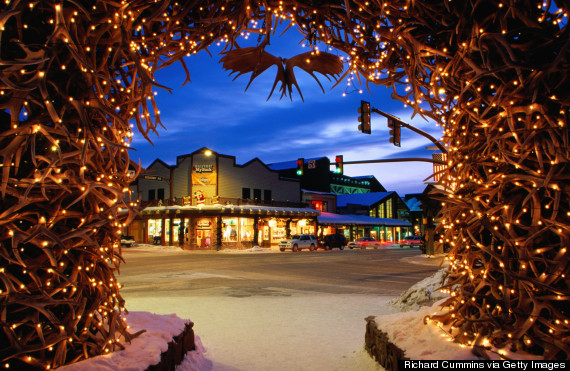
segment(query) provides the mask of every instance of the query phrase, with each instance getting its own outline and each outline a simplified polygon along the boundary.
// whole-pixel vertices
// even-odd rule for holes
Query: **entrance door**
[[[211,230],[209,229],[201,229],[196,231],[197,236],[196,241],[197,239],[197,247],[200,248],[206,248],[210,246],[211,242]]]

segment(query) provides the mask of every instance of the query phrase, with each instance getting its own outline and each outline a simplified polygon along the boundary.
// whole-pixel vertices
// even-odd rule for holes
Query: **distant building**
[[[399,196],[396,192],[371,192],[373,193],[349,194],[337,195],[337,213],[344,215],[348,214],[353,215],[362,215],[382,220],[387,219],[392,220],[390,223],[384,223],[379,225],[380,228],[371,228],[368,232],[370,236],[383,241],[397,241],[412,233],[412,225],[409,221],[409,209],[406,204]],[[397,220],[401,221],[400,225],[394,224],[393,220]],[[366,230],[362,233],[366,234]]]
[[[367,193],[374,192],[385,192],[386,190],[373,175],[353,177],[335,173],[331,171],[331,163],[328,157],[317,157],[313,158],[304,159],[304,168],[302,176],[297,174],[297,160],[293,160],[282,162],[269,164],[268,167],[273,170],[278,171],[281,176],[293,179],[299,179],[303,190],[341,194]]]
[[[326,156],[304,159],[302,176],[297,174],[297,160],[269,164],[268,167],[279,172],[282,176],[300,180],[304,202],[322,212],[318,218],[319,230],[322,234],[341,233],[351,240],[359,237],[370,236],[383,241],[396,241],[408,234],[413,234],[412,225],[409,221],[409,210],[405,203],[396,192],[387,192],[380,182],[372,175],[351,177],[331,171],[331,162]],[[336,217],[334,213],[343,214],[343,217]]]

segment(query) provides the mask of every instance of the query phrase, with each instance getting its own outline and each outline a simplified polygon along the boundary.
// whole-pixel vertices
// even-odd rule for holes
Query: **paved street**
[[[130,297],[146,295],[150,292],[160,291],[162,296],[169,295],[219,295],[239,297],[280,295],[288,295],[288,291],[294,290],[333,294],[369,294],[391,296],[398,295],[415,283],[432,274],[438,267],[407,263],[405,258],[420,255],[419,249],[403,249],[310,251],[275,253],[237,253],[184,251],[176,253],[152,254],[141,252],[127,252],[125,256],[126,264],[122,265],[119,280],[124,286],[121,293]]]
[[[418,249],[350,250],[251,253],[245,252],[183,251],[178,250],[146,252],[132,248],[126,250],[119,280],[124,286],[121,292],[130,311],[145,311],[167,315],[174,313],[179,317],[193,320],[196,337],[206,349],[205,357],[212,365],[199,370],[218,371],[296,370],[319,371],[375,371],[383,369],[364,351],[365,317],[372,315],[379,315],[394,311],[385,304],[409,287],[437,270],[437,262],[421,256]],[[196,370],[192,367],[178,371]]]

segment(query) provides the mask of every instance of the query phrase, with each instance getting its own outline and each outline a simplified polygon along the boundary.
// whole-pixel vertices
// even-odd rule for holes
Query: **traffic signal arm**
[[[372,107],[371,106],[371,111],[379,114],[387,118],[389,123],[392,120],[397,123],[398,128],[396,130],[396,125],[394,125],[394,137],[398,136],[398,140],[400,136],[401,127],[405,127],[427,138],[438,147],[439,150],[443,153],[447,153],[447,150],[439,141],[429,134],[406,123],[394,116]]]

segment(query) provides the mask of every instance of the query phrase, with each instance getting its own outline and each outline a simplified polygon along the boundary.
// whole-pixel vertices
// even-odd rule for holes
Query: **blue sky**
[[[222,46],[209,48],[212,58],[205,52],[186,58],[192,82],[180,87],[186,77],[179,63],[159,71],[155,76],[158,82],[173,89],[172,94],[158,88],[156,98],[166,130],[159,128],[159,137],[151,133],[152,146],[139,134],[135,134],[131,147],[131,159],[147,166],[158,158],[169,164],[175,164],[177,156],[190,153],[202,147],[207,147],[221,154],[235,156],[238,164],[242,164],[256,157],[268,164],[300,158],[329,157],[333,162],[335,156],[343,154],[345,162],[395,157],[431,157],[432,152],[424,147],[433,145],[427,139],[408,130],[402,130],[402,146],[397,148],[390,143],[386,119],[378,114],[372,114],[372,135],[366,135],[358,131],[357,110],[361,100],[369,101],[373,107],[392,114],[438,138],[441,136],[441,128],[417,116],[411,121],[412,110],[390,97],[391,89],[371,85],[371,94],[363,87],[347,86],[345,80],[332,90],[333,83],[316,73],[325,89],[325,95],[311,76],[297,68],[295,74],[304,97],[304,103],[295,91],[292,102],[287,96],[280,100],[278,91],[266,102],[277,71],[273,66],[256,79],[244,93],[250,74],[240,76],[235,81],[219,62]],[[426,184],[422,181],[432,173],[432,164],[420,162],[383,164],[345,165],[344,173],[351,176],[374,175],[389,191],[396,191],[401,195],[423,191]],[[286,39],[274,37],[266,49],[269,53],[286,58],[308,51],[297,43],[302,38],[294,31],[289,31]]]

